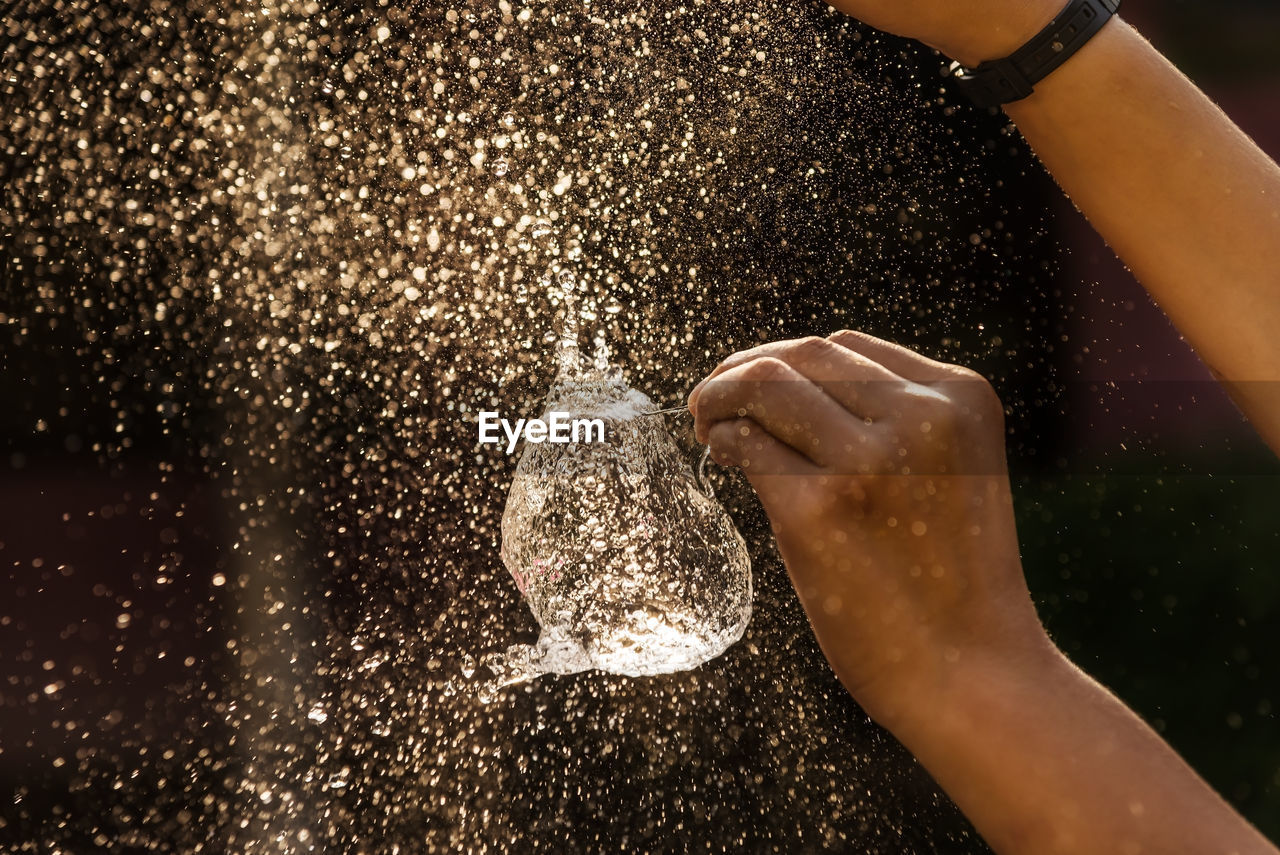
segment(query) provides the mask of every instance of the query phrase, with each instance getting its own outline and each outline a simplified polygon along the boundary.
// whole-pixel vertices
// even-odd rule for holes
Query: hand
[[[1066,0],[833,0],[834,7],[861,20],[875,28],[921,41],[969,67],[974,67],[983,61],[1006,57],[1043,29],[1066,6]]]
[[[848,330],[825,339],[813,338],[769,344],[730,356],[688,397],[699,440],[708,443],[715,461],[741,467],[760,497],[773,526],[782,557],[823,650],[839,678],[872,716],[893,730],[896,720],[920,707],[965,666],[982,664],[1047,645],[1022,575],[1004,452],[1003,407],[989,384],[973,371],[930,360],[904,348]]]

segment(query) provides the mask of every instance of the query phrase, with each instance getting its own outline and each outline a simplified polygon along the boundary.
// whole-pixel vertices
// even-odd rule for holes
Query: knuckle
[[[971,406],[984,413],[995,412],[1003,413],[1003,404],[991,383],[982,375],[970,369],[966,369],[963,376],[963,391]]]
[[[732,422],[728,421],[721,421],[712,426],[708,432],[708,444],[714,447],[721,448],[729,447],[735,443],[737,434]]]
[[[746,461],[761,445],[761,434],[757,426],[748,419],[739,418],[719,422],[709,430],[707,443],[712,452],[731,460]]]
[[[950,389],[947,397],[951,403],[946,407],[954,423],[967,422],[1002,423],[1004,415],[1004,406],[998,394],[986,377],[970,368],[961,366],[950,366],[948,385]]]
[[[714,459],[721,463],[730,463],[736,461],[741,455],[741,449],[739,437],[730,422],[718,422],[708,431],[706,443]]]
[[[790,371],[789,366],[783,361],[775,357],[765,356],[752,361],[741,369],[741,375],[742,379],[753,382],[770,382],[785,379]]]
[[[736,443],[750,434],[751,421],[744,418],[737,418],[733,419],[726,419],[718,422],[709,430],[709,437],[720,441],[725,444],[731,444]]]
[[[786,355],[794,362],[811,365],[816,364],[830,368],[834,363],[834,359],[840,351],[839,346],[825,338],[812,336],[795,341],[788,349]]]
[[[815,336],[809,336],[792,341],[787,349],[789,354],[793,354],[806,355],[816,353],[823,353],[828,352],[832,344],[823,338]]]
[[[974,384],[987,382],[984,376],[975,370],[967,366],[949,363],[943,363],[946,374],[946,379],[960,388]]]

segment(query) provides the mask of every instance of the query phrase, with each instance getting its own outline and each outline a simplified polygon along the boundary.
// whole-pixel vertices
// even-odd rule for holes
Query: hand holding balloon
[[[1144,723],[1055,649],[1039,622],[1022,575],[1004,455],[1003,406],[980,376],[855,332],[831,336],[771,344],[731,356],[689,396],[698,434],[718,461],[743,468],[771,519],[783,559],[824,652],[838,676],[869,714],[895,733],[954,799],[994,850],[1002,855],[1119,851],[1276,853]]]
[[[838,676],[870,713],[888,722],[913,704],[917,687],[937,683],[962,660],[1007,656],[1045,641],[1022,575],[1004,455],[1003,407],[988,383],[967,369],[941,363],[859,333],[841,332],[827,339],[813,338],[764,345],[729,357],[689,397],[699,439],[708,443],[717,462],[740,466],[757,491],[772,522],[781,554],[821,645]]]

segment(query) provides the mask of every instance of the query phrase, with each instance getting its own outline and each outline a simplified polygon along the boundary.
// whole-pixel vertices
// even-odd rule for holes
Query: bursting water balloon
[[[742,636],[750,618],[752,587],[749,554],[730,517],[687,462],[660,418],[648,415],[658,408],[646,395],[628,386],[610,367],[601,341],[594,366],[582,371],[564,370],[547,397],[546,411],[604,421],[605,443],[528,444],[520,460],[502,518],[502,558],[542,630],[536,644],[514,646],[490,664],[502,683],[518,682],[545,673],[565,674],[594,669],[635,676],[685,671],[719,655]],[[562,366],[576,365],[574,345],[561,349]]]
[[[11,578],[0,603],[2,763],[16,785],[0,814],[0,838],[29,840],[24,852],[384,852],[675,851],[690,840],[729,851],[951,852],[968,831],[902,754],[862,726],[815,647],[746,484],[734,478],[719,491],[750,546],[753,568],[665,434],[666,421],[626,391],[608,438],[629,445],[581,448],[598,481],[546,479],[542,512],[521,511],[530,591],[536,558],[579,557],[545,600],[581,606],[570,620],[542,607],[539,626],[498,557],[514,458],[476,452],[473,413],[551,395],[558,409],[574,410],[572,384],[546,364],[568,296],[557,274],[571,267],[572,316],[605,333],[631,384],[665,403],[691,387],[726,354],[764,341],[852,325],[917,343],[946,335],[949,359],[1032,363],[1040,336],[1063,352],[1054,327],[991,324],[993,282],[1048,307],[1050,280],[1029,247],[1046,206],[1038,196],[1013,211],[987,163],[1017,140],[958,133],[973,117],[940,104],[933,58],[918,75],[901,46],[837,17],[823,4],[566,2],[363,3],[293,0],[188,4],[142,0],[21,0],[4,4],[0,57],[0,338],[9,392],[0,460],[16,507],[0,549]],[[543,637],[622,669],[624,631],[582,632],[617,618],[639,636],[652,599],[694,660],[730,643],[752,607],[745,637],[707,665],[653,680],[599,672],[525,684],[486,706],[456,685],[489,670],[465,655]],[[607,614],[600,598],[634,561],[648,584],[618,583],[641,609]],[[983,337],[961,336],[979,309],[989,326]],[[599,550],[588,536],[593,513],[609,537]],[[564,550],[546,547],[558,509]]]

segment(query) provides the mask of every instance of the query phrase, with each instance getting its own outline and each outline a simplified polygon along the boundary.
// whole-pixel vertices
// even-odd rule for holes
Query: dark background
[[[958,146],[965,176],[989,192],[930,209],[923,231],[962,248],[947,264],[964,270],[970,292],[946,313],[931,310],[952,298],[953,283],[937,280],[938,260],[921,260],[911,240],[880,248],[883,266],[865,290],[906,308],[874,331],[989,373],[1011,408],[1011,456],[1026,574],[1049,629],[1070,655],[1145,717],[1225,796],[1273,839],[1280,839],[1280,661],[1280,528],[1276,524],[1280,468],[1157,310],[997,118],[937,106],[927,146]],[[180,363],[211,364],[210,354],[194,352],[151,363],[145,329],[86,342],[84,325],[36,307],[60,304],[58,293],[32,298],[33,283],[11,263],[41,244],[9,221],[0,237],[5,258],[0,303],[0,560],[8,570],[0,581],[0,794],[0,833],[29,848],[61,826],[79,829],[85,816],[111,816],[93,827],[181,829],[226,821],[199,796],[228,788],[217,763],[184,785],[190,805],[163,817],[148,816],[151,791],[169,787],[191,751],[224,751],[229,713],[224,692],[238,666],[227,658],[234,635],[219,588],[240,561],[231,548],[245,515],[208,453],[217,448],[229,404],[190,400],[181,420],[167,416]],[[1130,2],[1124,12],[1273,155],[1280,152],[1280,11],[1264,2]],[[858,317],[826,257],[849,235],[788,226],[805,211],[789,200],[771,221],[782,234],[793,228],[806,289],[759,305],[759,326],[742,337],[804,336]],[[827,695],[837,727],[866,727],[826,675],[776,573],[761,585],[763,626],[791,626],[805,667],[758,677],[782,696],[801,683]],[[898,785],[900,823],[938,826],[900,851],[975,851],[961,824],[945,810],[933,811],[927,783]],[[865,738],[867,787],[892,779],[901,760],[886,739]],[[879,56],[906,50],[904,68],[884,72],[891,81],[929,79],[935,58],[888,41]],[[778,815],[742,838],[749,849],[781,840],[796,819]],[[757,551],[769,549],[740,485],[729,494]],[[129,835],[66,832],[78,845],[129,849]],[[352,449],[335,449],[331,460],[299,463],[336,478]],[[23,171],[22,157],[9,150],[0,175],[11,180]],[[580,821],[616,831],[617,818],[586,812]],[[93,323],[131,324],[125,298],[116,318],[98,315]],[[990,223],[1008,221],[1009,235],[982,233]],[[676,849],[671,837],[654,836],[649,846]],[[181,264],[150,271],[157,284]],[[695,727],[697,711],[685,709],[679,721]],[[732,667],[760,667],[743,653]],[[638,749],[634,764],[659,763]],[[705,679],[728,680],[728,664]],[[143,363],[165,376],[142,376]]]

